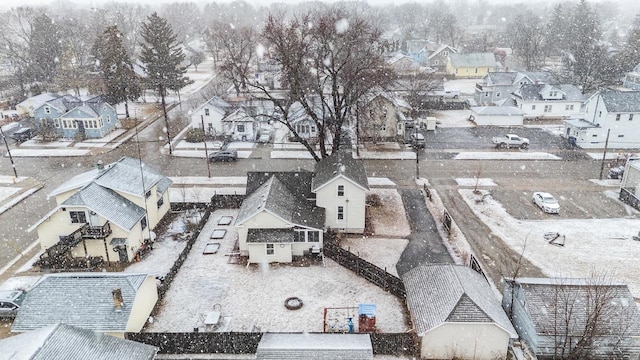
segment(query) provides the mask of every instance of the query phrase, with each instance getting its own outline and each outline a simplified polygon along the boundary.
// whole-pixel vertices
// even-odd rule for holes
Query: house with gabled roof
[[[431,264],[417,266],[402,275],[407,295],[407,305],[415,331],[420,340],[420,354],[422,359],[449,359],[453,358],[470,359],[505,359],[510,340],[517,338],[517,334],[493,292],[492,288],[483,276],[469,267],[450,264]]]
[[[483,76],[481,80],[476,84],[474,98],[475,103],[480,106],[485,105],[494,105],[505,100],[511,98],[511,94],[517,90],[523,85],[528,84],[549,84],[554,83],[551,73],[547,72],[535,72],[497,71],[495,72],[490,72]]]
[[[224,130],[223,129],[222,119],[226,116],[227,112],[232,109],[232,105],[227,102],[218,96],[214,96],[194,110],[192,112],[190,118],[190,123],[192,128],[199,128],[204,130],[206,134],[213,136],[223,134]]]
[[[495,59],[495,55],[492,53],[451,53],[449,56],[446,66],[447,73],[453,75],[457,78],[481,78],[489,72],[498,71],[502,67]]]
[[[623,86],[626,88],[634,90],[640,90],[640,64],[636,65],[632,71],[625,74],[625,77],[623,82]]]
[[[106,102],[102,96],[96,96],[78,97],[70,95],[64,95],[45,102],[41,105],[34,109],[34,118],[37,131],[43,134],[48,132],[57,137],[70,138],[101,138],[108,134],[116,128],[117,120],[117,114],[115,108]]]
[[[28,290],[11,328],[11,332],[26,332],[61,323],[122,338],[126,332],[141,332],[158,299],[156,279],[153,275],[126,273],[99,273],[84,272],[80,273],[68,273],[46,274]]]
[[[575,357],[587,359],[637,359],[640,355],[640,322],[639,312],[634,299],[627,285],[599,279],[541,278],[505,279],[502,304],[505,311],[511,313],[513,323],[521,339],[525,342],[528,349],[539,359],[550,359],[575,354],[576,346],[582,342],[584,346]],[[593,336],[586,335],[593,331]],[[588,341],[585,345],[585,335]]]
[[[366,172],[361,161],[353,158],[349,151],[340,150],[316,163],[314,172],[305,171],[291,172],[249,172],[247,179],[247,195],[240,208],[234,225],[239,234],[238,243],[241,254],[248,257],[250,263],[291,262],[294,256],[301,256],[320,252],[323,246],[324,231],[329,228],[345,232],[360,233],[364,232],[366,192],[369,190]]]
[[[569,119],[564,121],[564,133],[566,138],[573,137],[576,145],[582,148],[605,148],[605,143],[608,148],[621,149],[632,149],[640,147],[640,109],[640,91],[607,90],[598,91],[586,100],[584,104],[584,115]]]
[[[33,330],[4,339],[0,339],[0,358],[19,360],[36,360],[55,359],[78,360],[86,359],[101,360],[150,360],[155,358],[158,349],[153,346],[104,334],[74,326],[59,323]]]
[[[428,44],[427,49],[429,50],[429,54],[427,58],[427,64],[432,68],[440,72],[444,72],[446,69],[448,59],[450,55],[458,52],[457,49],[445,44],[442,44],[432,49]]]
[[[566,119],[583,115],[582,105],[586,98],[577,86],[570,84],[539,84],[524,84],[514,91],[512,95],[517,107],[521,110],[525,119]]]
[[[230,112],[222,119],[223,131],[224,135],[234,141],[255,141],[259,126],[258,120],[252,116],[242,107],[240,107]]]
[[[406,124],[409,120],[409,113],[412,109],[410,105],[404,100],[394,96],[388,92],[380,89],[370,92],[362,97],[358,105],[357,118],[358,136],[362,139],[381,141],[393,141],[404,137]]]
[[[28,231],[37,230],[40,246],[45,252],[42,257],[65,256],[74,258],[101,257],[107,262],[130,262],[153,241],[152,231],[168,211],[170,207],[168,190],[172,182],[166,177],[136,159],[124,157],[113,163],[105,166],[99,164],[97,168],[73,177],[52,191],[48,196],[55,197],[57,206],[31,227]]]

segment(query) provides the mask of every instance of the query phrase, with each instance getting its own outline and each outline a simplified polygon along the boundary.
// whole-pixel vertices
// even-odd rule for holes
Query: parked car
[[[551,194],[544,192],[533,192],[532,202],[536,205],[546,213],[557,214],[559,213],[559,208],[560,208],[559,204],[555,198]]]
[[[0,291],[0,319],[10,319],[15,318],[25,296],[25,292],[20,290],[13,290],[9,291]]]
[[[624,174],[625,168],[624,166],[617,166],[619,167],[614,167],[609,169],[608,174],[608,178],[613,179],[622,179]]]
[[[424,138],[423,134],[419,133],[412,133],[410,137],[410,142],[414,148],[420,149],[424,149],[426,144],[425,138]]]
[[[237,151],[235,150],[222,150],[212,154],[209,158],[210,162],[224,161],[228,162],[231,161],[235,161],[237,158]]]
[[[518,147],[522,149],[527,149],[529,145],[529,139],[521,137],[517,135],[513,134],[506,134],[506,135],[494,137],[492,139],[492,143],[501,149]]]
[[[31,128],[27,127],[18,130],[13,133],[10,137],[18,142],[21,142],[26,141],[32,138],[33,134]]]
[[[258,138],[258,142],[261,143],[267,143],[271,141],[272,133],[272,131],[267,129],[261,129],[260,132],[260,134]]]

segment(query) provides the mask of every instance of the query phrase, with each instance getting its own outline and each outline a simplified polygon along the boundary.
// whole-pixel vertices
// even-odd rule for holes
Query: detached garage
[[[523,125],[523,112],[516,107],[510,106],[483,106],[479,107],[470,107],[471,115],[470,120],[474,121],[479,126],[484,126],[488,125],[495,126],[519,126]]]

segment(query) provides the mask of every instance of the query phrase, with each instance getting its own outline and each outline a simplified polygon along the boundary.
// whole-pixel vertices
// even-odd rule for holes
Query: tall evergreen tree
[[[159,16],[155,11],[154,13],[147,17],[147,21],[142,24],[142,30],[141,34],[144,40],[141,46],[142,48],[141,59],[144,64],[147,77],[147,86],[156,90],[160,96],[165,120],[167,138],[169,143],[169,153],[172,154],[172,149],[170,137],[170,130],[166,106],[166,97],[168,90],[178,91],[190,81],[184,75],[187,69],[180,64],[185,60],[185,55],[177,42],[177,38],[167,20]]]
[[[141,94],[141,88],[133,68],[131,60],[127,54],[123,41],[123,34],[118,30],[117,25],[113,25],[106,28],[96,41],[94,48],[94,55],[99,62],[99,68],[104,82],[106,99],[108,103],[113,104],[124,102],[126,117],[129,118],[129,110],[127,101],[135,101]]]
[[[45,14],[40,14],[35,18],[29,41],[29,57],[30,61],[29,74],[33,81],[48,84],[52,83],[56,75],[57,66],[60,58],[63,52],[60,41],[59,30],[56,24]]]

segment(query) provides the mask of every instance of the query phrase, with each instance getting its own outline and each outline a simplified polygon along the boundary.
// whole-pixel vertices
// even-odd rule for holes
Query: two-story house
[[[549,72],[517,72],[513,71],[507,72],[501,72],[489,72],[476,84],[474,98],[475,103],[480,106],[487,105],[496,105],[500,104],[506,100],[511,98],[511,94],[517,90],[523,85],[528,84],[548,84],[553,83],[552,76]]]
[[[504,284],[502,306],[511,317],[513,325],[530,352],[539,359],[567,358],[602,359],[622,358],[637,359],[640,354],[640,325],[637,306],[627,285],[594,279],[529,278],[505,279]]]
[[[194,110],[191,114],[190,119],[191,127],[203,129],[207,135],[214,136],[224,134],[222,120],[232,107],[228,102],[217,96],[214,96]]]
[[[44,134],[49,133],[56,137],[85,139],[86,138],[99,138],[103,137],[115,129],[117,121],[117,114],[115,108],[109,104],[105,102],[102,96],[77,97],[70,95],[64,95],[48,101],[38,107],[34,111],[34,118],[38,133]]]
[[[402,99],[397,98],[385,91],[380,90],[372,92],[363,97],[360,104],[358,105],[357,118],[358,135],[361,140],[386,141],[393,141],[404,137],[406,124],[409,120],[408,114],[411,110],[411,106]]]
[[[481,78],[488,73],[491,72],[499,71],[501,66],[495,59],[495,55],[492,53],[451,53],[446,64],[446,72],[451,75],[453,75],[457,78]]]
[[[365,197],[369,188],[365,169],[361,161],[354,159],[349,151],[338,151],[316,163],[314,172],[303,171],[293,172],[249,172],[247,180],[247,195],[242,204],[234,224],[239,234],[239,248],[242,255],[247,256],[250,263],[291,262],[294,256],[319,253],[323,247],[323,230],[330,229],[353,233],[363,233],[365,224]]]
[[[430,49],[429,54],[427,58],[427,63],[430,67],[439,72],[446,72],[447,62],[450,55],[458,52],[457,49],[445,44],[441,44],[432,49],[428,45],[427,49]]]
[[[565,136],[574,138],[576,145],[585,148],[605,148],[605,145],[610,148],[623,149],[638,148],[640,144],[640,127],[638,123],[640,119],[640,91],[603,90],[597,92],[587,99],[584,105],[584,116],[564,121],[565,131]]]
[[[556,85],[546,84],[524,84],[518,89],[512,95],[517,107],[522,111],[525,119],[566,119],[582,115],[582,105],[585,100],[585,97],[577,86],[569,84],[560,84]]]
[[[170,207],[168,190],[172,181],[138,160],[132,158],[124,157],[114,163],[104,166],[100,164],[94,169],[76,176],[67,181],[51,192],[48,196],[55,197],[57,206],[31,227],[28,231],[37,230],[40,246],[45,252],[44,256],[69,256],[74,258],[101,257],[107,262],[131,262],[139,252],[153,241],[152,231],[168,211]]]
[[[623,82],[623,86],[626,88],[634,90],[640,90],[640,64],[638,64],[632,71],[625,74],[625,77]]]

